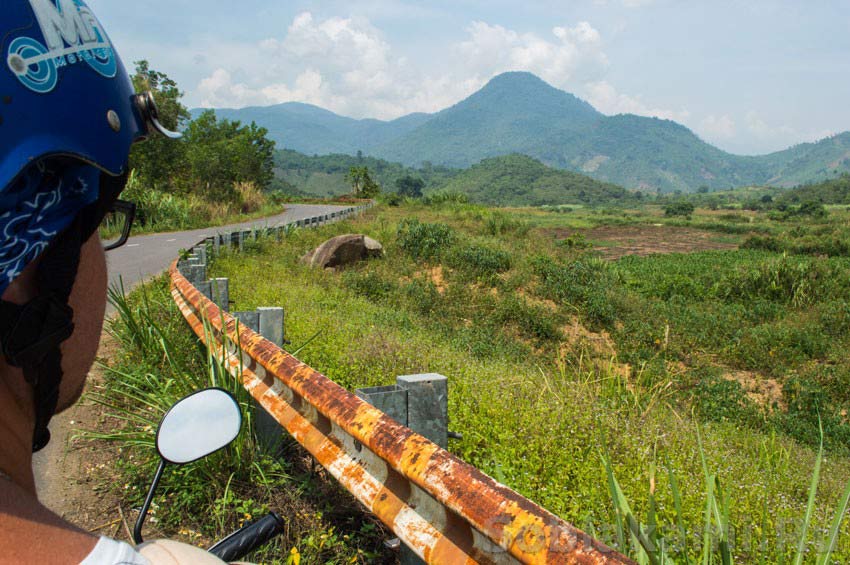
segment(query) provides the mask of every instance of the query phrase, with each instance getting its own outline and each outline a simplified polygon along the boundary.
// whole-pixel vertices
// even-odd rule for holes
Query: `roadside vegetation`
[[[670,557],[680,562],[781,562],[850,559],[850,524],[841,521],[850,478],[848,364],[850,353],[850,257],[842,251],[774,250],[752,244],[758,238],[794,239],[802,233],[828,240],[843,237],[850,212],[834,208],[823,215],[776,215],[771,211],[693,208],[687,215],[667,214],[663,204],[611,209],[572,206],[495,210],[468,203],[461,193],[436,193],[424,199],[401,199],[358,220],[290,233],[281,244],[261,239],[241,253],[223,253],[213,264],[213,276],[229,276],[236,311],[277,304],[286,308],[289,346],[303,360],[349,389],[389,384],[400,374],[437,371],[450,377],[450,426],[465,436],[450,443],[451,451],[586,531],[648,563]],[[320,472],[313,472],[298,448],[288,443],[282,460],[273,461],[246,441],[198,470],[185,469],[167,477],[163,509],[156,527],[200,540],[217,538],[270,507],[289,518],[293,530],[258,559],[313,563],[392,559],[380,543],[386,531],[360,514],[354,502]],[[133,464],[122,464],[128,506],[139,503],[153,471],[152,428],[166,405],[197,385],[197,374],[214,380],[217,373],[178,313],[162,279],[122,302],[112,329],[126,353],[112,363],[101,401],[127,417],[126,431],[108,435],[134,454]],[[367,234],[384,244],[387,256],[337,272],[310,270],[298,258],[331,236],[354,232]]]
[[[275,143],[267,138],[267,130],[256,125],[217,119],[212,111],[205,112],[191,121],[189,111],[181,104],[182,93],[175,82],[166,75],[151,69],[146,61],[139,61],[132,81],[138,91],[152,91],[159,107],[161,121],[166,128],[182,131],[183,139],[173,140],[152,134],[145,142],[134,145],[130,158],[131,178],[121,198],[136,202],[138,212],[133,233],[182,230],[236,222],[281,211],[287,196],[274,185],[273,162]]]
[[[101,422],[119,423],[106,429],[102,426],[84,430],[81,435],[88,440],[105,440],[116,445],[115,462],[117,474],[108,487],[120,499],[124,524],[131,528],[149,487],[159,460],[155,447],[155,433],[160,420],[171,405],[189,393],[210,386],[220,386],[235,393],[243,412],[243,428],[232,445],[193,464],[167,467],[145,525],[145,539],[170,538],[206,548],[247,523],[275,510],[287,523],[284,534],[245,559],[250,562],[295,564],[342,563],[392,563],[394,554],[382,545],[388,534],[375,518],[364,516],[357,503],[322,470],[318,470],[307,455],[287,436],[276,453],[261,447],[255,435],[253,412],[248,393],[207,354],[176,308],[169,293],[167,276],[161,276],[127,296],[119,289],[112,289],[110,299],[118,314],[108,322],[107,331],[120,347],[102,366],[103,381],[85,398],[101,406]]]

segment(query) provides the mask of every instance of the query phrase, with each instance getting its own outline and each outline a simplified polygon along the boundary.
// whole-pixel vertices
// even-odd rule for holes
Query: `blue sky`
[[[459,101],[481,87],[493,75],[510,70],[529,70],[553,85],[585,99],[606,115],[627,112],[673,119],[693,129],[702,138],[730,152],[761,154],[850,129],[850,3],[845,0],[796,1],[762,0],[725,1],[625,0],[527,1],[470,0],[411,2],[405,0],[297,1],[149,0],[142,2],[89,0],[127,64],[143,58],[179,82],[188,106],[235,107],[297,101],[312,103],[350,117],[391,119],[414,111],[433,112]]]

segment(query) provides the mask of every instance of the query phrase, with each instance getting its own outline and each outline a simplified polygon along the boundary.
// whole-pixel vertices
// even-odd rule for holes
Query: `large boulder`
[[[303,256],[301,261],[313,267],[324,268],[330,268],[343,267],[361,260],[383,256],[383,247],[378,241],[361,234],[348,234],[338,236],[326,241],[312,251]]]

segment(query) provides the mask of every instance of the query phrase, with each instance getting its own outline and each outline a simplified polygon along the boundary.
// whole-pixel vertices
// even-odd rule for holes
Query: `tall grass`
[[[226,389],[237,398],[243,417],[243,428],[235,440],[226,448],[195,463],[179,468],[171,468],[164,478],[160,497],[170,496],[173,508],[157,517],[163,524],[177,526],[186,518],[185,511],[190,508],[196,520],[198,507],[215,510],[205,516],[211,521],[197,524],[198,528],[214,536],[221,536],[234,529],[246,518],[267,510],[267,501],[275,484],[288,479],[284,467],[260,449],[256,437],[250,396],[236,379],[230,377],[223,363],[184,332],[175,332],[175,324],[186,324],[179,318],[168,319],[163,310],[162,295],[143,285],[130,299],[120,283],[109,290],[109,299],[117,314],[107,322],[107,332],[135,362],[103,365],[105,386],[97,392],[90,393],[88,398],[106,409],[107,415],[126,424],[115,431],[86,431],[84,437],[115,442],[133,449],[144,463],[134,477],[143,483],[151,478],[156,460],[155,431],[162,416],[178,400],[200,389],[214,386]],[[240,485],[241,498],[235,504],[234,485]],[[208,320],[204,325],[208,336],[212,330]],[[136,490],[141,495],[145,488]]]

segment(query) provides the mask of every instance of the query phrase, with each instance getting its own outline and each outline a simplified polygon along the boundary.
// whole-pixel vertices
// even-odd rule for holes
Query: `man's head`
[[[152,97],[134,94],[132,84],[102,25],[82,0],[4,0],[0,18],[0,296],[0,342],[4,367],[15,368],[32,389],[36,424],[34,450],[41,448],[49,438],[46,425],[55,410],[68,404],[79,390],[97,347],[105,300],[105,264],[96,231],[99,223],[113,206],[125,183],[130,146],[147,134],[149,126],[159,129]],[[63,372],[67,381],[60,387]]]

